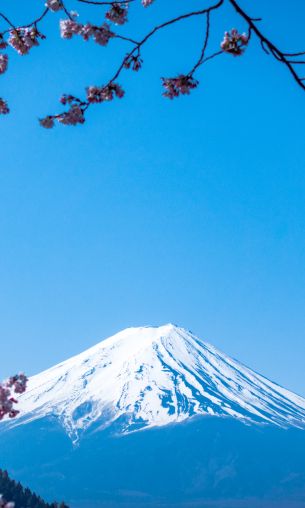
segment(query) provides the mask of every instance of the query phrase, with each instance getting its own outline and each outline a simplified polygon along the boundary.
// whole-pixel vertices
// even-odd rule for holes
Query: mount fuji
[[[1,465],[8,468],[11,474],[48,498],[60,493],[75,507],[205,506],[230,507],[302,507],[305,499],[305,399],[283,388],[221,352],[183,328],[169,324],[159,327],[128,328],[80,354],[30,378],[27,392],[19,397],[20,414],[16,419],[0,423],[0,445],[4,458]]]

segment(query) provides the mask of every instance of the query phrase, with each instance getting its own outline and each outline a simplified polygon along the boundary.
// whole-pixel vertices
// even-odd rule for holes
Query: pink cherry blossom
[[[51,11],[56,12],[62,9],[63,8],[63,4],[62,4],[61,0],[47,0],[46,4],[45,4]]]
[[[27,384],[27,377],[22,373],[11,377],[6,381],[0,384],[0,421],[6,416],[13,418],[17,416],[19,412],[13,407],[17,402],[12,395],[12,391],[13,392],[20,394],[26,390]],[[14,502],[7,502],[0,493],[0,508],[14,508],[15,506]]]
[[[111,83],[104,86],[99,87],[95,86],[91,86],[87,88],[87,99],[89,103],[100,103],[105,101],[109,101],[113,100],[115,96],[121,99],[124,95],[124,91],[121,86],[116,83]]]
[[[117,25],[122,25],[127,22],[128,7],[128,3],[127,6],[118,2],[119,3],[113,3],[110,8],[108,12],[106,14],[106,18],[110,21]]]
[[[39,45],[39,38],[43,39],[46,37],[38,31],[36,27],[29,27],[27,28],[18,28],[10,30],[10,34],[8,42],[20,55],[24,55],[28,54],[31,48]]]
[[[185,95],[190,93],[190,90],[195,89],[198,85],[200,83],[191,76],[185,75],[179,75],[178,77],[172,78],[162,78],[162,84],[165,89],[163,96],[172,99],[179,96],[180,94]]]
[[[69,19],[65,19],[60,21],[60,27],[61,37],[65,39],[71,39],[74,35],[78,35],[82,36],[84,40],[88,40],[92,37],[95,42],[100,45],[106,46],[111,38],[116,36],[111,30],[109,24],[105,23],[100,26],[96,26],[89,23],[83,25],[78,23],[74,20]]]
[[[81,102],[78,98],[70,94],[63,94],[60,99],[61,104],[65,105],[68,104],[76,103],[80,104]]]
[[[54,127],[54,120],[52,116],[47,116],[39,120],[39,122],[41,126],[47,129]]]
[[[71,39],[74,35],[78,35],[82,33],[83,25],[80,24],[73,20],[69,19],[63,19],[65,20],[60,20],[60,33],[62,38],[67,39]]]
[[[8,114],[9,112],[9,108],[6,101],[1,98],[0,99],[0,114]]]
[[[0,385],[0,421],[6,416],[13,418],[17,416],[19,412],[13,407],[17,403],[16,399],[12,396],[12,393],[22,394],[26,390],[27,382],[27,377],[23,373],[13,376],[6,381]]]
[[[115,34],[110,30],[110,26],[106,23],[105,23],[100,27],[94,27],[93,30],[93,38],[96,43],[103,46],[106,46],[111,38],[115,37]]]
[[[11,377],[7,380],[6,384],[9,388],[13,388],[15,392],[16,393],[20,394],[25,392],[26,390],[28,378],[22,373],[19,374]]]
[[[223,40],[221,43],[221,48],[224,52],[232,54],[234,56],[239,56],[243,54],[245,50],[245,46],[247,46],[249,39],[248,35],[244,33],[240,34],[237,29],[233,28],[230,32],[225,32]]]
[[[145,7],[147,7],[152,4],[154,0],[142,0],[142,5]]]
[[[82,124],[86,121],[85,120],[83,109],[79,106],[75,104],[73,104],[68,111],[56,116],[56,119],[61,123],[65,125],[70,125],[74,126],[78,124]]]
[[[8,56],[5,54],[0,54],[0,74],[2,74],[6,72],[8,65]]]

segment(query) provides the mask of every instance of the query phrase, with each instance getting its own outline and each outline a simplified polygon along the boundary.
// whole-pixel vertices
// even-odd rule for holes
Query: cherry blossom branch
[[[146,42],[161,30],[171,25],[186,19],[196,16],[207,15],[207,31],[205,39],[205,47],[200,59],[200,66],[203,62],[205,49],[208,41],[210,25],[210,12],[217,9],[224,3],[224,0],[218,0],[218,2],[207,8],[180,15],[156,26],[152,30],[146,34],[142,40],[135,44],[129,53],[124,58],[113,76],[106,85],[100,87],[92,86],[87,88],[87,99],[83,100],[71,95],[64,95],[61,99],[61,103],[70,105],[69,111],[55,115],[50,115],[40,120],[41,125],[46,128],[50,128],[54,126],[54,119],[62,123],[70,125],[74,125],[85,122],[84,114],[85,112],[92,104],[111,100],[115,97],[121,98],[124,96],[124,92],[120,86],[115,82],[124,68],[131,68],[136,71],[140,69],[142,62],[140,55],[141,49]],[[189,82],[185,88],[185,92],[181,89],[179,93],[189,93],[189,89],[194,88],[190,82],[194,79],[189,75],[188,80]],[[82,29],[79,33],[79,26],[76,22],[73,26],[77,34],[82,33]],[[213,55],[213,57],[217,56],[219,52]],[[164,86],[166,87],[164,78],[163,77]]]
[[[239,5],[235,0],[229,0],[229,1],[236,11],[247,23],[251,29],[257,36],[264,47],[268,49],[275,58],[286,66],[296,82],[305,91],[305,85],[302,79],[294,69],[293,65],[300,64],[304,64],[304,62],[298,61],[293,61],[289,60],[289,57],[295,57],[300,56],[305,54],[305,52],[291,53],[287,53],[283,52],[276,47],[259,29],[256,25],[254,21],[257,21],[250,17]]]
[[[46,15],[50,12],[48,7],[45,7],[45,8],[40,16],[29,23],[21,26],[16,27],[3,13],[0,13],[0,17],[2,17],[9,24],[11,28],[2,32],[1,34],[2,36],[10,32],[12,30],[10,29],[17,30],[24,29],[30,27],[39,25],[37,24],[42,21]]]
[[[199,58],[188,73],[169,78],[161,78],[165,97],[172,99],[181,95],[189,94],[192,89],[197,88],[199,83],[194,76],[198,69],[208,61],[225,53],[236,57],[243,55],[253,33],[257,37],[264,52],[286,66],[294,79],[301,88],[305,91],[305,78],[300,75],[298,70],[305,64],[301,57],[305,55],[305,51],[293,52],[283,52],[263,33],[257,25],[261,18],[254,18],[248,15],[240,5],[238,0],[220,0],[206,8],[186,13],[171,19],[154,27],[139,41],[131,37],[124,36],[114,32],[109,24],[122,25],[128,21],[127,16],[130,4],[137,0],[74,0],[80,3],[96,6],[104,6],[108,9],[105,15],[106,21],[100,27],[90,23],[82,24],[77,21],[77,13],[68,11],[64,0],[46,0],[45,8],[40,16],[27,25],[15,26],[5,14],[0,12],[0,16],[10,27],[0,34],[0,50],[10,45],[21,55],[27,55],[32,47],[39,45],[40,41],[46,37],[38,31],[38,25],[49,12],[64,12],[67,18],[60,21],[61,35],[64,39],[70,39],[77,35],[86,40],[91,38],[99,45],[106,46],[113,37],[132,44],[130,51],[125,55],[113,76],[106,85],[98,86],[91,86],[86,89],[86,99],[81,99],[71,95],[63,95],[59,101],[63,104],[69,106],[68,111],[54,115],[50,115],[40,120],[41,125],[47,128],[53,127],[55,120],[68,125],[76,125],[85,122],[84,114],[92,104],[111,100],[115,97],[124,97],[124,91],[116,81],[124,69],[131,69],[136,72],[141,68],[143,61],[140,55],[144,45],[160,31],[183,20],[200,16],[205,17],[205,28],[202,47]],[[226,1],[247,26],[247,33],[240,33],[235,29],[225,33],[220,49],[210,55],[206,56],[210,36],[212,11],[218,11]],[[8,55],[0,53],[0,74],[4,73],[8,66]],[[6,101],[0,98],[0,114],[7,114],[9,110]],[[141,0],[142,6],[147,7],[152,4],[155,0]],[[8,42],[4,39],[8,33]]]

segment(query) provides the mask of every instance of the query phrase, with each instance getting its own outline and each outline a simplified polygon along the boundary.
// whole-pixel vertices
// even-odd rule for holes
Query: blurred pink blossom
[[[190,93],[190,90],[195,89],[198,85],[200,83],[191,76],[185,75],[179,75],[178,77],[172,78],[162,78],[162,84],[165,89],[163,96],[172,99],[179,96],[180,94],[185,95]]]
[[[9,108],[6,101],[4,99],[0,98],[0,114],[8,114],[9,112]]]
[[[0,421],[6,416],[13,418],[17,416],[19,412],[14,407],[15,404],[17,404],[17,400],[13,397],[12,393],[21,394],[26,390],[27,384],[27,377],[22,373],[11,377],[6,381],[0,384]]]
[[[106,14],[106,18],[110,21],[117,25],[122,25],[128,21],[127,17],[128,11],[128,3],[127,6],[118,2],[119,3],[113,3],[110,8],[108,12]]]
[[[8,56],[5,54],[0,54],[0,74],[4,74],[2,73],[6,72],[8,65]]]
[[[239,56],[243,54],[246,47],[249,41],[248,35],[244,33],[240,34],[237,29],[233,29],[229,32],[225,32],[223,40],[221,43],[221,47],[224,52],[232,54],[234,56]]]
[[[61,0],[47,0],[46,4],[45,4],[51,11],[56,12],[62,9],[63,8],[63,4],[62,4]]]
[[[43,39],[46,37],[38,31],[36,27],[32,27],[24,28],[18,28],[10,30],[10,34],[9,37],[8,42],[20,55],[24,55],[28,54],[31,48],[39,45],[39,38]]]
[[[114,97],[122,98],[124,95],[124,91],[121,86],[116,83],[111,83],[104,86],[99,87],[95,86],[91,86],[87,88],[87,99],[89,103],[98,103],[106,101],[110,101],[114,99]]]

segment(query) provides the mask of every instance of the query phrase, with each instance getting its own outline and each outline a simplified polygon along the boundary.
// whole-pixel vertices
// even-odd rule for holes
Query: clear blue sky
[[[188,71],[199,52],[202,36],[200,19],[188,21],[164,33],[144,49],[144,69],[138,74],[125,73],[120,82],[127,91],[124,100],[91,108],[86,126],[45,131],[37,125],[36,118],[57,110],[57,100],[62,91],[79,94],[87,84],[101,84],[108,80],[129,46],[114,40],[106,49],[80,40],[64,41],[58,37],[58,15],[52,15],[41,27],[49,37],[28,56],[20,57],[12,52],[9,71],[1,77],[1,95],[8,99],[13,113],[1,119],[0,222],[0,327],[1,355],[9,359],[2,362],[1,377],[20,369],[32,374],[83,350],[111,334],[129,326],[173,322],[190,329],[226,352],[280,383],[304,395],[305,321],[305,167],[304,134],[305,93],[299,89],[283,67],[269,58],[253,43],[243,58],[235,59],[226,54],[200,70],[197,77],[202,84],[191,96],[170,102],[161,97],[159,77]],[[305,7],[303,0],[266,2],[259,0],[251,10],[253,16],[264,16],[262,27],[284,50],[305,49],[304,25]],[[201,3],[197,0],[170,2],[157,1],[152,9],[135,9],[132,22],[122,33],[141,34],[156,22]],[[38,12],[36,0],[24,2],[24,7],[16,0],[2,2],[14,20],[29,21]],[[235,25],[242,30],[228,7],[214,17],[213,42],[217,44],[224,30]],[[84,19],[102,20],[102,11],[86,7]],[[253,1],[239,0],[248,10]]]

